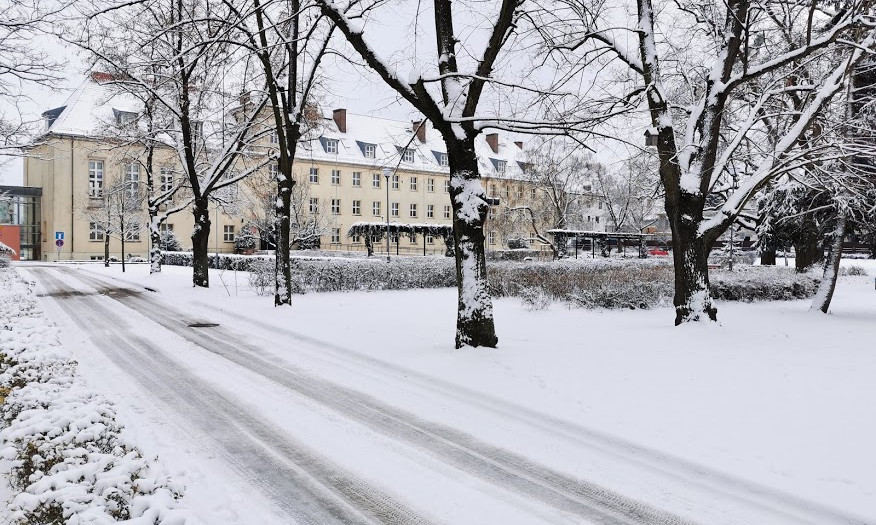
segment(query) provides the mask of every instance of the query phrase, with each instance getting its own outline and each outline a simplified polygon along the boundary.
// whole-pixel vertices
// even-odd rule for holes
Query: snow
[[[486,206],[485,196],[485,192],[479,178],[471,178],[471,173],[463,171],[453,173],[450,182],[453,189],[458,192],[455,199],[459,206],[456,215],[458,218],[471,224],[475,224],[481,220],[481,209]]]
[[[457,296],[453,289],[394,292],[310,294],[293,298],[292,308],[277,309],[242,285],[192,290],[189,268],[165,267],[163,274],[148,276],[148,266],[130,266],[122,277],[117,266],[82,265],[81,273],[108,279],[128,279],[159,291],[153,296],[248,335],[279,368],[294,367],[458,429],[580,479],[585,479],[704,524],[876,522],[876,461],[870,451],[876,436],[876,423],[863,408],[876,404],[876,356],[864,342],[876,337],[876,309],[872,277],[840,277],[830,316],[811,316],[808,301],[718,305],[720,324],[674,327],[672,307],[638,311],[570,310],[558,307],[528,312],[517,299],[497,299],[493,305],[500,348],[452,350]],[[345,422],[343,416],[286,396],[279,387],[214,356],[192,352],[176,342],[181,366],[219,384],[229,382],[236,396],[253,403],[253,411],[281,426],[358,474],[445,523],[581,523],[572,517],[551,513],[538,501],[517,507],[512,493],[498,493],[450,466],[437,464],[427,454],[405,452],[407,445],[370,437],[369,430]],[[246,494],[240,483],[184,435],[168,431],[166,417],[84,342],[76,358],[105,388],[120,390],[120,412],[133,418],[125,423],[140,437],[155,451],[204,485],[188,491],[182,502],[209,523],[284,523],[268,518],[272,509],[261,499],[228,498],[227,485]],[[132,331],[154,331],[154,325],[130,311]],[[874,261],[843,262],[843,266],[863,266],[876,274]],[[62,334],[74,333],[77,327],[62,325]]]
[[[7,245],[1,242],[0,243],[0,253],[7,253],[16,254],[16,251]]]

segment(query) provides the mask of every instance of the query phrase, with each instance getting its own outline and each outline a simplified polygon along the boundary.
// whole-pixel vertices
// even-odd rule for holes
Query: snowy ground
[[[145,454],[158,454],[187,486],[184,504],[207,523],[290,523],[289,514],[304,522],[288,495],[244,461],[277,457],[284,441],[263,439],[263,457],[248,449],[231,458],[224,438],[234,429],[253,433],[250,417],[266,424],[266,435],[288,436],[318,464],[338,467],[324,476],[345,476],[400,508],[401,522],[476,523],[679,523],[668,512],[699,523],[876,523],[876,422],[870,408],[876,403],[876,356],[869,347],[876,333],[876,297],[873,261],[848,261],[869,268],[871,277],[842,277],[830,316],[809,313],[808,302],[718,304],[721,325],[672,327],[672,311],[524,310],[517,300],[497,300],[495,307],[500,349],[453,350],[455,290],[296,295],[293,308],[277,310],[247,289],[245,274],[213,272],[209,291],[190,288],[190,269],[167,267],[162,275],[149,277],[147,265],[131,265],[123,277],[118,266],[19,267],[49,289],[64,285],[89,295],[104,281],[145,285],[157,293],[115,292],[81,303],[95,315],[117,316],[118,332],[110,325],[88,326],[62,295],[42,301],[93,385],[119,402],[118,413]],[[172,396],[176,383],[149,390],[135,365],[112,353],[113,345],[95,344],[103,334],[126,345],[147,339],[168,356],[154,368],[190,382],[192,394],[232,408],[215,414],[230,421],[210,431],[184,415]],[[200,329],[196,339],[159,327],[160,315],[179,311],[189,312],[187,320],[216,321],[221,327]],[[588,515],[594,494],[616,506],[639,503],[645,518]],[[222,339],[233,335],[240,353],[223,353]],[[335,486],[338,499],[352,501]]]

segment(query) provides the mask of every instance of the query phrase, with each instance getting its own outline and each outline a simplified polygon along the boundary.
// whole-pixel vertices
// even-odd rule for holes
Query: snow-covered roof
[[[433,128],[428,121],[423,124],[425,128],[425,142],[415,137],[411,142],[416,130],[412,122],[400,121],[337,110],[345,112],[346,131],[342,132],[332,115],[324,116],[318,137],[302,142],[298,155],[298,159],[357,165],[378,170],[385,168],[411,170],[447,174],[450,168],[441,165],[441,156],[446,154],[446,147],[440,133]],[[487,177],[504,178],[520,178],[525,157],[523,151],[518,145],[499,134],[496,143],[499,151],[494,152],[485,135],[476,138],[476,150],[479,160],[480,174]],[[404,146],[414,151],[413,163],[402,159]],[[374,146],[374,158],[366,157],[366,149],[369,145]],[[334,148],[328,141],[336,141],[337,153],[331,152]],[[504,162],[504,173],[500,172]]]
[[[96,72],[89,75],[69,97],[61,107],[48,110],[42,115],[50,120],[54,118],[46,131],[53,134],[93,137],[101,134],[109,127],[116,125],[119,112],[139,114],[143,109],[142,102],[128,93],[121,92],[113,83],[112,75]]]
[[[7,245],[1,242],[0,243],[0,253],[10,253],[14,255],[16,254],[16,251]]]

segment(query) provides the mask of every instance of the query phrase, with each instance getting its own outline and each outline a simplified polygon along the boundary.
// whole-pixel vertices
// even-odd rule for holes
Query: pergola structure
[[[646,244],[646,240],[652,236],[647,234],[637,233],[611,232],[601,232],[578,230],[553,229],[545,232],[554,236],[555,241],[560,258],[566,257],[568,253],[566,245],[568,239],[575,238],[576,254],[579,240],[583,238],[591,240],[591,248],[595,257],[596,246],[599,247],[600,254],[604,257],[608,257],[610,249],[610,241],[615,239],[624,251],[625,247],[623,241],[633,240],[638,242],[638,255],[641,259],[647,257]]]
[[[380,242],[388,230],[390,235],[397,237],[403,234],[409,236],[424,235],[424,255],[426,255],[426,248],[425,235],[442,238],[446,247],[445,256],[453,256],[453,229],[451,225],[416,223],[404,223],[392,222],[388,224],[384,222],[355,222],[347,232],[347,237],[363,236],[368,256],[373,256],[373,242]]]

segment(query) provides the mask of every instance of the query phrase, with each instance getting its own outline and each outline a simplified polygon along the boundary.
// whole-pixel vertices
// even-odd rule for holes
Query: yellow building
[[[307,213],[320,216],[323,227],[319,244],[324,249],[364,249],[363,239],[345,236],[351,225],[357,222],[387,222],[410,223],[451,224],[447,151],[439,133],[426,123],[398,121],[356,114],[338,108],[318,120],[311,138],[300,143],[293,169]],[[89,219],[89,209],[96,206],[102,191],[117,179],[145,186],[142,146],[121,144],[111,133],[142,111],[136,99],[111,88],[108,74],[92,73],[61,107],[44,112],[46,132],[31,149],[24,163],[24,184],[42,189],[41,249],[34,251],[34,257],[44,260],[83,260],[104,258],[103,238],[94,222]],[[536,197],[536,188],[523,177],[524,158],[523,145],[491,132],[476,144],[486,194],[498,200],[497,211],[520,205]],[[242,193],[231,193],[242,202],[213,211],[209,250],[227,253],[234,251],[234,239],[249,222],[264,216],[264,208],[240,204],[252,196],[255,181],[241,185]],[[155,156],[154,169],[159,187],[188,183],[182,177],[177,152],[170,147],[159,147]],[[403,253],[443,253],[441,239],[402,238],[391,247]],[[174,230],[184,250],[191,247],[192,214],[186,209],[168,217],[165,227]],[[500,232],[487,223],[488,249],[500,249],[510,236],[534,238],[531,231]],[[147,258],[149,238],[144,222],[142,232],[126,241],[126,254]],[[269,165],[260,178],[264,191],[271,190],[271,172],[276,167]],[[120,257],[120,241],[111,239],[111,256]],[[264,134],[258,146],[271,149],[271,134]],[[176,203],[185,202],[185,189],[176,195]],[[63,247],[54,246],[58,232],[63,236]]]

